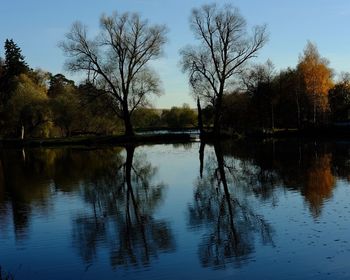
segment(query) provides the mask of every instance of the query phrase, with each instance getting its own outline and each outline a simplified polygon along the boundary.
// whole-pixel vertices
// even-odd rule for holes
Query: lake
[[[243,279],[350,279],[350,142],[303,140],[226,142],[203,145],[199,143],[94,148],[74,147],[0,150],[0,263],[2,270],[11,273],[15,279]]]

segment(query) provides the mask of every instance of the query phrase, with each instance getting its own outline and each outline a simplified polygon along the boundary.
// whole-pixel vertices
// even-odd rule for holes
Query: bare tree
[[[204,102],[214,105],[214,132],[216,135],[220,134],[220,123],[223,95],[232,89],[232,83],[237,74],[241,71],[246,61],[255,56],[258,50],[262,48],[267,39],[266,30],[266,26],[258,26],[253,28],[251,38],[247,32],[246,22],[237,9],[229,5],[220,8],[215,4],[211,5],[205,5],[198,9],[193,9],[190,21],[190,25],[195,37],[201,44],[197,46],[188,46],[181,51],[183,71],[189,73],[189,80],[195,96],[199,96]]]
[[[160,95],[159,79],[152,70],[148,67],[148,62],[161,56],[163,47],[166,41],[167,28],[162,25],[150,25],[147,20],[142,20],[138,14],[131,14],[129,13],[119,14],[115,12],[110,16],[102,16],[100,22],[100,32],[95,39],[88,39],[87,32],[87,28],[82,24],[78,22],[74,23],[70,31],[66,36],[66,40],[60,44],[65,53],[68,57],[67,63],[68,69],[74,72],[86,72],[89,81],[93,83],[97,88],[102,90],[103,94],[109,99],[108,103],[114,111],[124,122],[126,135],[133,135],[134,133],[131,121],[131,115],[138,106],[144,106],[148,104],[150,94]]]

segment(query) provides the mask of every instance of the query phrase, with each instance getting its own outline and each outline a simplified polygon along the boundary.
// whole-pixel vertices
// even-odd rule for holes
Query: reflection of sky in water
[[[312,211],[308,192],[295,185],[284,189],[281,178],[276,181],[271,196],[263,199],[257,192],[253,193],[254,185],[242,181],[243,175],[235,174],[237,188],[233,188],[231,175],[227,174],[231,195],[245,205],[249,205],[249,211],[262,218],[271,226],[272,242],[264,243],[260,234],[255,228],[248,229],[251,249],[240,264],[233,259],[227,258],[224,266],[203,267],[199,256],[201,247],[215,231],[215,221],[202,220],[196,224],[191,224],[189,209],[194,203],[194,195],[199,178],[199,142],[187,145],[165,145],[143,146],[136,148],[134,160],[140,159],[140,168],[149,162],[156,170],[155,175],[150,179],[151,185],[161,183],[165,185],[160,198],[149,217],[143,217],[151,227],[145,228],[149,237],[151,228],[165,226],[174,239],[174,248],[155,248],[147,265],[111,266],[111,240],[118,228],[116,221],[118,214],[98,212],[97,218],[99,226],[103,225],[103,233],[98,233],[92,241],[94,245],[92,259],[85,261],[79,254],[78,246],[75,234],[76,226],[74,222],[78,218],[86,219],[86,226],[94,226],[93,209],[83,196],[83,191],[85,187],[83,179],[75,180],[73,186],[67,187],[63,191],[52,181],[42,193],[29,202],[31,206],[28,215],[27,228],[23,230],[23,236],[15,236],[10,202],[0,204],[0,212],[4,214],[4,207],[8,210],[0,222],[0,263],[5,269],[14,273],[16,279],[94,279],[98,278],[139,279],[188,279],[192,278],[213,279],[298,279],[345,279],[350,277],[348,262],[350,255],[349,221],[350,217],[350,192],[349,183],[344,180],[336,180],[333,189],[321,197],[317,216]],[[215,170],[215,155],[213,146],[206,147],[204,176]],[[236,166],[235,173],[241,173],[244,169],[242,162],[251,164],[252,160],[241,159],[232,161],[231,157],[226,154],[225,159]],[[260,171],[256,166],[250,169],[256,175]],[[323,167],[319,170],[333,170],[332,166]],[[318,152],[317,157],[322,159],[322,154]],[[333,161],[324,161],[327,166]],[[304,162],[303,169],[308,168]],[[122,158],[127,155],[123,151]],[[208,188],[213,186],[208,182]]]

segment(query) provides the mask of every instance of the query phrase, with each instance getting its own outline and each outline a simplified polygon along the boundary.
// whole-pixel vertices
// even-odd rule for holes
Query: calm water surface
[[[105,148],[98,149],[78,148],[0,150],[0,264],[3,270],[10,272],[18,279],[268,279],[350,279],[350,143],[289,140],[254,143],[223,143],[216,145],[187,144]]]

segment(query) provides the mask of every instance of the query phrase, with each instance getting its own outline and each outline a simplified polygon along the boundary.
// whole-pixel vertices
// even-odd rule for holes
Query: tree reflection
[[[331,154],[325,154],[316,159],[311,165],[307,171],[305,178],[305,183],[303,193],[310,206],[310,210],[315,217],[318,217],[321,213],[322,206],[324,201],[332,196],[332,192],[335,185],[335,179],[332,173],[331,166]]]
[[[110,259],[112,266],[147,265],[160,253],[171,251],[175,249],[174,239],[168,224],[165,220],[158,220],[153,217],[154,212],[162,199],[165,185],[152,183],[156,174],[156,169],[148,162],[144,155],[135,153],[135,146],[126,146],[126,158],[118,163],[118,167],[112,166],[105,171],[103,176],[97,178],[93,183],[86,186],[82,189],[86,201],[92,207],[91,215],[81,215],[74,220],[73,242],[86,262],[91,263],[95,256],[99,245],[105,244],[110,250]]]
[[[294,145],[287,146],[282,144],[280,148],[289,149],[288,158],[282,153],[277,155],[276,166],[275,166],[277,174],[279,175],[283,186],[288,189],[298,190],[305,199],[306,204],[309,206],[310,211],[314,218],[321,216],[324,201],[331,197],[336,180],[334,176],[333,171],[332,153],[331,151],[333,148],[328,146],[326,143],[305,143],[299,142]]]
[[[346,166],[346,160],[341,160],[340,155],[336,153],[335,147],[327,143],[321,143],[296,140],[290,140],[286,141],[277,141],[239,144],[235,143],[226,146],[225,154],[241,161],[239,171],[235,176],[239,184],[243,185],[248,190],[253,190],[257,197],[266,200],[272,199],[273,200],[278,199],[274,196],[276,187],[282,187],[288,190],[297,190],[304,197],[312,215],[316,218],[321,215],[324,201],[330,198],[336,181],[334,171],[348,174],[348,170],[344,172],[344,166]]]
[[[206,164],[203,163],[204,146],[200,146],[200,178],[198,178],[194,195],[194,203],[189,207],[190,219],[190,225],[194,227],[203,226],[208,227],[208,231],[205,235],[199,249],[199,254],[201,262],[203,266],[211,266],[217,268],[223,268],[229,263],[234,263],[238,266],[247,259],[249,255],[254,249],[254,245],[255,233],[259,233],[263,242],[272,244],[271,226],[259,215],[255,213],[253,209],[249,204],[248,200],[241,197],[235,191],[235,186],[232,175],[234,168],[228,165],[224,157],[219,143],[215,143],[214,148],[215,156],[210,158]],[[205,164],[206,170],[201,169]]]

